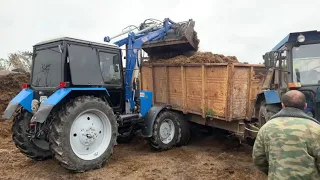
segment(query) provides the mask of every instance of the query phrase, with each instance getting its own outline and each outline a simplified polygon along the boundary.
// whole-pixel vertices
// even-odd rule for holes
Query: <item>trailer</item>
[[[159,64],[142,64],[141,69],[141,89],[153,92],[153,104],[163,104],[168,105],[170,110],[182,113],[184,115],[184,119],[195,123],[227,130],[233,133],[241,139],[248,137],[254,138],[259,128],[258,123],[259,109],[258,100],[259,94],[263,93],[262,87],[267,73],[267,70],[264,65],[258,64],[230,63],[219,63],[189,64],[177,65],[165,63]]]

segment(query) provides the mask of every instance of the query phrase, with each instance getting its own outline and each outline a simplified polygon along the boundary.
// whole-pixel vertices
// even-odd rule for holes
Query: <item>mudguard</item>
[[[152,106],[152,102],[153,94],[151,91],[140,91],[140,112],[142,117],[145,117]]]
[[[263,92],[265,98],[266,104],[273,104],[280,103],[280,97],[277,91],[273,90],[267,90]]]
[[[33,116],[31,120],[31,122],[36,122],[43,123],[47,118],[51,111],[53,107],[57,104],[72,91],[77,90],[95,90],[104,91],[109,95],[108,90],[107,92],[106,88],[61,88],[54,93],[44,101],[41,104],[38,110]]]
[[[33,99],[33,90],[29,89],[24,89],[10,101],[2,117],[2,118],[6,120],[10,119],[13,114],[18,106],[19,105],[20,105],[25,109],[30,112],[32,112],[31,105],[31,103]]]
[[[144,118],[144,122],[141,133],[143,137],[151,137],[152,135],[153,126],[156,118],[157,118],[157,116],[163,109],[171,107],[168,105],[164,104],[160,104],[158,105],[154,105],[148,112]]]

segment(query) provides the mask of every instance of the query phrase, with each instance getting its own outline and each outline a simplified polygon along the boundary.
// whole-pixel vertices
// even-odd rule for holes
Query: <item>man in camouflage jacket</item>
[[[306,115],[303,111],[306,107],[306,100],[304,95],[300,91],[292,90],[283,95],[282,100],[282,110],[273,116],[271,118],[266,124],[262,126],[258,133],[253,149],[252,155],[254,164],[263,172],[268,175],[268,180],[285,180],[289,179],[310,180],[320,180],[320,126],[318,121]]]

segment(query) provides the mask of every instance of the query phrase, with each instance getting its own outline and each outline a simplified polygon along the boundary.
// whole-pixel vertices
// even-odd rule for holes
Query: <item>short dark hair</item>
[[[285,107],[292,107],[297,108],[303,110],[304,110],[306,101],[305,95],[301,92],[296,90],[293,90],[289,91],[282,96],[282,100],[281,100]]]

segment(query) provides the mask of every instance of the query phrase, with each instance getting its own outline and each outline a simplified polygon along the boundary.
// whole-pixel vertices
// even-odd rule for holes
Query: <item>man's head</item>
[[[299,91],[295,90],[290,90],[282,96],[282,107],[292,107],[297,108],[303,110],[307,107],[305,95]]]

